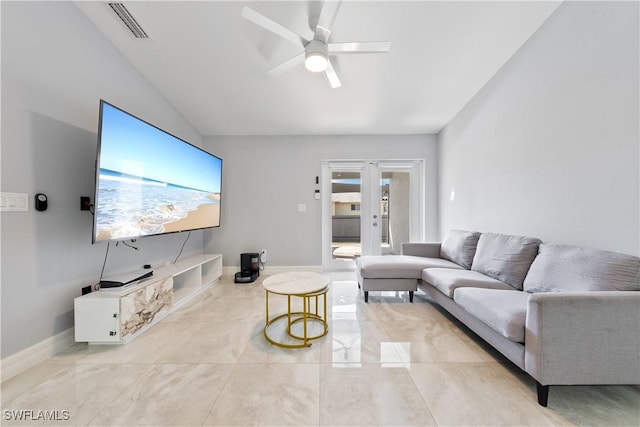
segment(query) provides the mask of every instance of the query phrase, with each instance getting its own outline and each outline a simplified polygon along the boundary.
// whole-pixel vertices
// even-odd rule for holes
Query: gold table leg
[[[318,339],[324,336],[328,333],[326,298],[328,287],[318,292],[310,294],[291,295],[287,295],[287,313],[276,316],[271,319],[269,317],[269,291],[266,291],[266,322],[263,331],[264,337],[272,344],[284,348],[297,348],[308,347],[312,345],[311,341]],[[287,317],[287,324],[286,331],[289,336],[303,342],[298,344],[288,344],[277,341],[271,338],[268,333],[268,329],[275,321]],[[308,332],[308,321],[316,321],[321,323],[323,327],[323,332],[317,335],[309,337]],[[302,312],[292,312],[291,307],[291,297],[293,296],[302,298],[303,308]],[[303,321],[303,336],[295,335],[291,330],[291,326],[298,321]],[[324,316],[319,315],[318,296],[323,296],[324,306]],[[315,296],[315,313],[311,313],[311,298]]]

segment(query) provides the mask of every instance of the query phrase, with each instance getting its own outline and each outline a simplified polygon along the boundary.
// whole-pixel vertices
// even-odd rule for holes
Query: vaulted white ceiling
[[[248,2],[240,1],[132,1],[124,3],[151,38],[136,40],[104,2],[75,2],[94,24],[163,95],[187,119],[204,135],[338,135],[361,134],[414,134],[435,133],[442,129],[530,37],[559,6],[560,1],[467,1],[344,1],[336,19],[330,41],[391,41],[390,53],[331,57],[342,84],[341,88],[331,90],[322,74],[310,73],[301,65],[279,76],[267,75],[268,70],[290,58],[300,51],[291,43],[242,18],[241,11],[245,5],[308,38],[313,35],[309,22],[316,18],[323,3],[315,1]]]

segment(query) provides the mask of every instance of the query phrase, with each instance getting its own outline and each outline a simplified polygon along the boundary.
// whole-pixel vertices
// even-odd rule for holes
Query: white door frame
[[[380,200],[380,173],[386,170],[411,172],[410,199],[410,241],[424,241],[425,200],[424,189],[424,159],[413,159],[401,160],[326,160],[322,162],[321,200],[322,204],[322,262],[324,270],[353,269],[355,265],[354,261],[334,260],[331,253],[332,235],[331,197],[332,191],[331,179],[333,170],[352,171],[357,171],[361,173],[361,192],[363,196],[361,202],[361,242],[363,255],[380,254],[381,226],[372,226],[373,221],[381,225]],[[374,220],[373,215],[378,216]]]
[[[410,232],[410,242],[420,242],[424,241],[425,210],[424,167],[424,160],[420,159],[414,159],[410,160],[381,160],[377,162],[377,179],[380,180],[380,174],[385,171],[398,171],[410,173],[411,180],[410,183],[410,216],[410,224],[409,228]]]

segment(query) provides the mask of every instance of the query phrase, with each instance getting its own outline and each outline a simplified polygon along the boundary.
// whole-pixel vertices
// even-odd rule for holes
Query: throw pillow
[[[479,238],[482,233],[462,230],[451,230],[441,244],[440,257],[455,263],[466,269],[470,269],[474,258]]]
[[[640,291],[640,257],[595,249],[548,243],[541,243],[539,254],[533,262],[524,282],[524,290],[531,293],[542,292],[577,291],[612,291],[617,290],[628,291]]]
[[[523,290],[523,282],[532,263],[538,252],[538,248],[541,240],[536,238],[521,236],[490,233],[483,233],[479,239],[475,256],[473,260],[472,269],[488,276],[506,283],[519,290]]]

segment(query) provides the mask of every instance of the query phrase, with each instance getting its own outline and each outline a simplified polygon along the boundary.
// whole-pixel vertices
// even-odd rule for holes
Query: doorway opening
[[[323,266],[329,269],[340,269],[351,268],[355,259],[363,255],[388,255],[401,253],[401,244],[405,242],[421,240],[423,235],[423,198],[422,191],[423,161],[419,160],[393,161],[378,160],[374,161],[331,161],[323,163]]]

